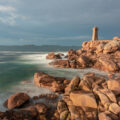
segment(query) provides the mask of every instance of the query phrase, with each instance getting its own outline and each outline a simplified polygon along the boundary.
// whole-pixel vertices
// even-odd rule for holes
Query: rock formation
[[[53,65],[54,67],[67,68],[83,69],[84,68],[95,68],[103,71],[114,72],[119,72],[120,70],[120,40],[96,40],[98,41],[93,41],[83,42],[82,47],[81,49],[77,50],[72,50],[72,49],[68,51],[67,58],[63,60],[55,60],[50,63],[50,65]]]
[[[7,106],[9,110],[5,112],[0,112],[0,119],[19,120],[25,119],[28,120],[33,120],[31,119],[40,120],[119,120],[120,118],[120,92],[119,88],[120,84],[120,76],[116,74],[108,74],[108,76],[97,75],[94,73],[88,73],[83,76],[83,79],[78,76],[75,77],[70,81],[64,79],[59,77],[54,77],[49,75],[45,73],[35,73],[34,78],[35,83],[37,81],[36,85],[41,86],[46,88],[46,84],[42,85],[43,84],[42,82],[47,80],[50,85],[50,88],[53,82],[58,82],[59,84],[64,86],[62,94],[45,94],[37,96],[30,98],[27,94],[23,93],[17,93],[13,95],[7,100],[8,102],[5,102],[6,108]],[[55,91],[59,91],[59,87],[57,87]],[[47,83],[47,87],[49,88],[48,85]],[[13,101],[13,103],[9,102]],[[11,106],[10,104],[12,104],[12,108]]]

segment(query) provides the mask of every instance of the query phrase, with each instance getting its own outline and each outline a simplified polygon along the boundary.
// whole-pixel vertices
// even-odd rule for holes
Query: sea
[[[34,73],[39,72],[44,72],[54,76],[62,77],[66,77],[66,79],[70,80],[77,75],[81,77],[86,73],[90,72],[94,72],[97,74],[106,75],[107,73],[99,71],[100,70],[90,69],[66,69],[54,68],[48,64],[52,60],[46,60],[46,55],[50,52],[55,51],[55,53],[63,53],[66,55],[68,50],[71,49],[79,49],[82,47],[76,46],[49,46],[51,45],[43,46],[38,46],[28,45],[26,46],[0,46],[0,111],[5,111],[6,109],[3,105],[4,102],[13,94],[17,92],[24,92],[28,94],[28,95],[32,97],[37,95],[49,93],[53,93],[51,91],[45,88],[40,88],[34,85],[33,76],[34,78]]]

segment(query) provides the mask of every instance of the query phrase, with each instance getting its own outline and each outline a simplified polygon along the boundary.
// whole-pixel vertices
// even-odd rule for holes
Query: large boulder
[[[61,77],[54,77],[45,73],[39,72],[37,73],[35,73],[34,76],[34,81],[35,85],[38,85],[36,86],[47,88],[55,92],[62,92],[64,89],[64,82],[65,78]]]
[[[117,64],[111,59],[107,56],[102,56],[104,57],[100,57],[98,60],[101,64],[103,68],[103,70],[108,71],[115,72],[119,70],[119,68]]]
[[[62,68],[70,68],[70,64],[69,60],[55,60],[57,61],[53,61],[50,63],[48,64],[55,66],[53,67]]]
[[[70,93],[70,99],[72,100],[73,104],[73,105],[78,106],[86,107],[91,108],[95,108],[96,110],[97,106],[97,105],[95,97],[93,93],[92,92],[80,91],[74,91]]]
[[[112,92],[113,90],[113,93],[117,95],[120,94],[120,80],[108,80],[107,82],[108,90],[109,88]]]
[[[120,47],[120,42],[116,40],[113,40],[109,42],[104,46],[104,50],[103,53],[106,53],[104,54],[114,52],[118,50]]]
[[[11,109],[22,106],[23,104],[29,100],[30,100],[30,97],[25,93],[17,93],[13,95],[8,98],[7,102],[6,106],[7,104],[8,109]]]
[[[54,80],[55,82],[55,78],[54,77],[49,75],[45,73],[39,72],[40,73],[35,73],[34,76],[34,81],[35,85],[40,86],[38,87],[46,85],[44,86],[50,86],[51,85]]]

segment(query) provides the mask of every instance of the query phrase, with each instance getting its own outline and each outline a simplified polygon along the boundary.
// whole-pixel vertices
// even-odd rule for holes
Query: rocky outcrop
[[[72,68],[76,69],[90,68],[94,68],[105,71],[114,72],[119,72],[120,70],[120,40],[116,39],[112,40],[101,40],[93,41],[83,42],[82,47],[82,48],[78,50],[69,50],[67,56],[66,60],[56,60],[50,63],[50,65],[53,65],[54,67],[65,68]]]
[[[54,67],[59,68],[69,68],[70,67],[70,63],[69,60],[58,60],[54,61],[48,64],[50,65],[54,65]]]
[[[107,70],[111,72],[115,72],[119,70],[119,68],[117,64],[110,58],[107,56],[103,56],[101,57],[97,60],[101,63],[102,67],[103,70],[107,71]]]
[[[35,73],[34,77],[34,81],[35,85],[37,85],[39,87],[49,88],[51,90],[55,92],[63,92],[66,85],[65,83],[64,85],[64,82],[66,79],[62,77],[54,77],[45,73],[44,73],[38,72],[40,73]]]
[[[60,53],[56,54],[54,52],[50,52],[46,57],[46,59],[61,59],[62,57],[63,56],[65,55]]]
[[[118,50],[119,50],[120,46],[120,42],[116,40],[113,40],[104,45],[103,53],[107,54],[108,53],[114,52]]]
[[[88,73],[84,75],[82,79],[79,80],[74,78],[69,84],[66,88],[65,94],[62,99],[63,99],[67,106],[70,113],[71,117],[73,120],[77,119],[87,120],[109,120],[119,120],[120,118],[119,116],[120,112],[120,107],[118,103],[119,103],[120,99],[118,94],[116,94],[112,88],[112,84],[114,86],[118,86],[113,84],[115,83],[111,83],[111,85],[107,84],[110,82],[108,81],[114,81],[114,79],[117,80],[118,81],[119,76],[111,75],[115,77],[108,78],[106,78],[103,76],[96,75],[93,73]],[[73,83],[74,89],[68,89]],[[74,82],[78,84],[76,84],[74,86]],[[110,78],[114,78],[112,79]]]
[[[55,88],[57,88],[56,92],[62,90],[58,90],[60,86],[56,87],[56,83],[58,85],[63,85],[65,90],[60,94],[44,94],[30,98],[29,96],[19,93],[18,93],[14,95],[7,100],[9,101],[5,103],[7,107],[9,105],[9,109],[13,109],[5,112],[0,112],[0,119],[19,120],[25,119],[32,120],[32,119],[39,120],[92,120],[119,120],[120,118],[120,101],[119,84],[120,76],[117,74],[109,74],[108,77],[103,76],[94,74],[95,73],[88,73],[83,76],[83,79],[78,76],[75,77],[70,81],[64,79],[66,78],[54,77],[45,73],[36,73],[34,77],[34,81],[37,86],[46,87],[50,89]],[[11,107],[9,104],[11,103]],[[11,98],[11,102],[10,101]]]

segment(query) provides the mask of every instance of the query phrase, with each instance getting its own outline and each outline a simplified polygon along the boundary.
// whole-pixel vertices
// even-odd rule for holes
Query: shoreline
[[[115,78],[115,80],[118,81],[118,76],[114,75],[115,74],[109,75],[106,79],[105,77],[101,75],[97,75],[89,72],[82,77],[81,78],[77,76],[75,78],[74,76],[72,80],[66,80],[66,78],[52,76],[45,73],[36,73],[34,76],[34,82],[37,87],[38,85],[38,89],[40,89],[40,87],[46,88],[52,90],[53,92],[45,94],[43,94],[31,97],[27,97],[28,96],[27,94],[29,93],[17,93],[8,98],[8,102],[6,103],[5,101],[4,105],[10,109],[12,109],[7,111],[7,114],[3,112],[0,112],[0,117],[7,117],[7,115],[12,113],[14,115],[15,119],[21,119],[25,118],[25,114],[28,115],[27,120],[30,116],[33,120],[34,117],[37,120],[46,119],[51,120],[55,120],[60,118],[64,120],[68,119],[71,120],[74,118],[73,120],[80,119],[83,117],[85,118],[83,120],[89,119],[87,120],[99,120],[96,118],[100,117],[99,118],[103,115],[107,116],[107,114],[104,109],[104,107],[106,107],[105,101],[109,102],[108,106],[117,105],[117,110],[118,108],[120,109],[116,102],[117,98],[116,94],[119,94],[114,91],[112,86],[108,86],[108,82],[107,81],[113,82]],[[24,102],[22,103],[17,104],[14,100],[17,96],[18,101],[24,100]],[[76,112],[81,110],[85,112],[86,112],[86,116],[82,113]],[[89,115],[93,113],[91,112],[93,112],[95,116],[87,116],[87,112]],[[32,108],[37,109],[35,116],[33,113],[35,112]],[[113,114],[117,119],[117,115],[115,116],[114,113],[108,113],[113,116]],[[76,98],[80,95],[83,94],[82,98]],[[79,102],[83,100],[87,102],[80,104],[82,103]],[[26,94],[23,98],[21,94]],[[111,108],[107,107],[107,109],[111,111]],[[47,111],[44,114],[43,110]],[[90,87],[90,83],[93,85]],[[117,90],[119,88],[113,88]],[[81,91],[81,94],[77,93]],[[101,98],[101,96],[106,95],[105,96]],[[50,114],[51,110],[53,112]],[[72,97],[73,94],[75,97]],[[85,83],[89,83],[89,84],[85,84]],[[61,96],[59,99],[59,95]],[[88,107],[85,109],[83,108]],[[90,108],[90,111],[86,111],[89,110]],[[103,106],[100,105],[103,104]],[[74,112],[75,116],[73,114]],[[102,109],[100,108],[103,107]],[[19,111],[19,116],[18,114]],[[29,114],[32,113],[31,115]],[[13,117],[12,115],[11,118]],[[98,119],[101,120],[103,119]],[[26,95],[26,99],[25,98]]]
[[[46,57],[48,60],[47,64],[52,61],[51,65],[47,67],[52,71],[43,72],[38,72],[34,74],[34,84],[23,81],[22,85],[28,87],[23,87],[25,92],[19,91],[11,96],[5,101],[4,106],[8,108],[8,111],[4,112],[0,112],[0,118],[9,117],[14,120],[13,118],[20,120],[24,118],[30,120],[34,119],[39,120],[81,120],[101,120],[105,119],[114,120],[119,120],[120,106],[120,76],[117,72],[118,68],[116,67],[114,62],[119,63],[118,59],[113,55],[119,52],[119,49],[114,49],[113,48],[114,52],[105,54],[107,56],[111,56],[116,59],[109,59],[106,57],[103,59],[101,59],[101,55],[105,56],[103,50],[106,48],[103,48],[102,52],[96,54],[96,49],[92,49],[98,46],[102,44],[110,44],[111,41],[91,41],[82,44],[88,47],[84,47],[79,50],[73,51],[75,50],[70,50],[67,55],[60,53],[49,53]],[[36,91],[33,87],[34,86],[42,92],[35,95]],[[94,69],[93,65],[101,68],[100,69],[104,71]],[[32,96],[28,93],[33,93],[33,96]],[[91,53],[91,49],[95,51]],[[31,91],[27,91],[29,87]],[[60,71],[63,73],[60,76]],[[48,91],[44,94],[43,91]],[[96,44],[100,44],[96,46]],[[55,75],[55,71],[57,71],[56,73]],[[95,62],[94,65],[93,61]],[[102,67],[99,66],[102,65]],[[44,62],[46,65],[45,61]]]

